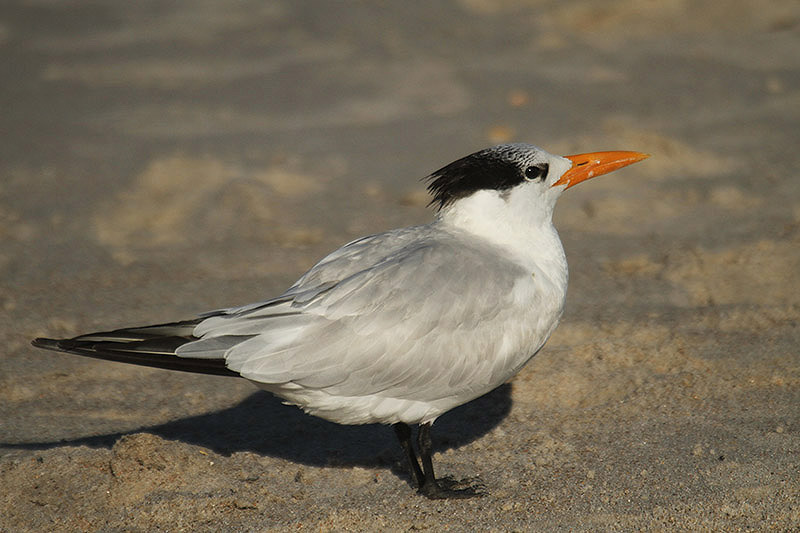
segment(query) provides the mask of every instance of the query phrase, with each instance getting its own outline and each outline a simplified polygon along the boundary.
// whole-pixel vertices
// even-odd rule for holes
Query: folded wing
[[[533,345],[523,348],[533,355],[545,339],[510,334],[501,327],[518,312],[515,292],[520,281],[531,276],[494,246],[456,237],[440,230],[423,233],[416,227],[356,240],[322,260],[282,296],[267,302],[222,311],[200,322],[193,332],[198,339],[176,349],[179,356],[194,358],[224,358],[228,368],[255,382],[321,390],[336,396],[382,395],[387,397],[432,400],[452,395],[455,388],[469,386],[481,393],[502,382],[510,367],[503,358],[517,356],[521,347],[508,345],[508,338],[527,340]]]

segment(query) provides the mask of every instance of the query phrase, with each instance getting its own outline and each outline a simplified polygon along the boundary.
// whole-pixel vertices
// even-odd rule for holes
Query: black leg
[[[419,485],[420,491],[424,493],[436,490],[440,488],[436,480],[432,462],[432,440],[430,434],[430,423],[419,425],[418,440],[418,446],[424,472],[424,482]]]
[[[393,425],[397,436],[404,451],[411,471],[411,474],[417,487],[423,486],[423,472],[419,465],[416,454],[411,443],[411,428],[406,424],[401,422]]]
[[[406,453],[413,476],[420,493],[432,499],[459,498],[466,498],[483,495],[480,491],[481,486],[471,484],[472,480],[456,481],[450,478],[444,478],[437,480],[435,476],[431,457],[433,449],[429,423],[419,425],[418,442],[419,455],[422,462],[421,469],[411,443],[411,431],[408,425],[401,423],[393,425],[402,447]]]

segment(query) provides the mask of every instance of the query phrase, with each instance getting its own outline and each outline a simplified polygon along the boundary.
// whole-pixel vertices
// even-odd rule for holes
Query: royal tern
[[[419,492],[431,498],[466,497],[481,493],[475,485],[434,476],[430,425],[442,414],[488,392],[510,379],[540,350],[557,325],[565,303],[568,275],[565,253],[551,219],[556,201],[564,190],[580,182],[647,158],[639,152],[602,152],[560,157],[528,144],[505,144],[473,153],[438,170],[426,178],[437,214],[431,223],[360,238],[326,256],[280,296],[260,303],[208,312],[193,320],[82,335],[71,339],[35,339],[34,346],[108,360],[200,373],[240,376],[313,415],[341,424],[393,424]],[[417,451],[412,444],[410,424],[418,424]]]

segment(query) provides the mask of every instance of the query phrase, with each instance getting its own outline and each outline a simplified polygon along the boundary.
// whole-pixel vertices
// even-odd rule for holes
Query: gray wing
[[[200,323],[193,334],[202,339],[180,347],[177,354],[188,357],[225,357],[227,366],[252,381],[270,384],[291,384],[340,396],[383,395],[396,398],[433,399],[449,396],[456,384],[471,383],[477,390],[503,379],[496,374],[508,371],[507,360],[518,347],[502,346],[511,335],[500,327],[517,313],[518,282],[531,277],[495,247],[426,226],[385,233],[352,242],[321,261],[280,297],[263,303],[227,310]],[[537,339],[518,335],[514,337],[537,343]],[[531,355],[540,347],[530,346]]]

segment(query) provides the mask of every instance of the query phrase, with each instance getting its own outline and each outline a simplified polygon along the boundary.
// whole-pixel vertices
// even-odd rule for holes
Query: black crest
[[[442,209],[456,200],[470,195],[479,190],[507,190],[521,183],[525,178],[523,160],[530,159],[537,148],[529,145],[502,145],[479,151],[451,163],[428,176],[425,180],[430,182],[427,188],[433,197],[430,205],[438,204],[438,208]]]

